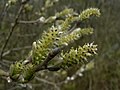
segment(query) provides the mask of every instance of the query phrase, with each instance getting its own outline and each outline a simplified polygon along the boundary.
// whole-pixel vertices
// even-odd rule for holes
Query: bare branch
[[[26,49],[30,49],[32,47],[30,46],[26,46],[24,47],[14,48],[3,53],[2,57],[3,55],[3,57],[9,54],[13,51],[17,51]]]
[[[60,90],[60,88],[55,84],[57,83],[51,82],[42,78],[35,77],[36,80],[41,81],[47,84],[54,86],[55,90]]]
[[[32,37],[38,35],[35,33],[31,33],[33,34],[26,34],[20,35],[22,34],[16,34],[15,36],[24,38],[25,37]]]
[[[26,4],[26,1],[29,1],[27,0],[23,0],[24,2],[25,3],[22,2],[22,3],[15,18],[15,20],[12,25],[10,29],[10,31],[8,35],[4,44],[3,45],[0,56],[0,60],[2,61],[2,57],[4,56],[2,56],[7,45],[13,32],[15,28],[18,23],[19,22],[17,22],[22,11],[24,7],[24,3],[25,4]]]
[[[41,17],[37,19],[32,21],[18,21],[18,23],[23,24],[35,24],[39,23],[44,24],[48,22],[46,22],[44,17]]]
[[[37,20],[29,21],[18,21],[18,23],[23,24],[32,24],[39,23],[44,23],[39,21],[41,20],[38,19]]]

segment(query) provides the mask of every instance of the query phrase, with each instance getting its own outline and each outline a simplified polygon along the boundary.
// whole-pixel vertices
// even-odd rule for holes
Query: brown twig
[[[48,63],[53,59],[51,58],[53,58],[59,53],[62,51],[65,46],[61,46],[63,47],[56,48],[51,51],[48,55],[44,62],[39,65],[35,67],[35,72],[40,71],[42,69],[49,69],[47,70],[51,69],[51,71],[54,67],[49,68],[51,67],[47,68]]]
[[[13,32],[15,28],[18,23],[19,22],[17,22],[21,13],[23,9],[25,4],[26,4],[27,1],[30,1],[28,0],[24,0],[24,2],[22,2],[22,3],[15,18],[15,20],[13,24],[11,26],[10,31],[8,35],[4,44],[3,45],[0,56],[0,60],[2,61],[3,54],[6,47],[8,43]]]

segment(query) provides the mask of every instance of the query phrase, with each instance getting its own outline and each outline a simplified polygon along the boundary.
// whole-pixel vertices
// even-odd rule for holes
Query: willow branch
[[[47,68],[48,63],[53,59],[51,58],[53,58],[59,53],[60,53],[65,46],[62,47],[56,48],[51,51],[48,55],[44,62],[39,65],[36,67],[35,66],[35,70],[36,72],[42,70],[42,69],[46,69],[50,70],[51,68],[51,72],[53,68],[52,67],[50,68],[51,67]]]

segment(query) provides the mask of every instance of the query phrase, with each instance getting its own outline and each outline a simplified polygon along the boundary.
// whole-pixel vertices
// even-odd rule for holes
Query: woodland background
[[[39,72],[36,78],[30,82],[27,86],[15,84],[16,83],[9,83],[5,80],[1,78],[0,79],[0,90],[31,90],[40,90],[92,90],[120,90],[120,25],[120,0],[59,0],[59,2],[55,3],[56,4],[49,8],[45,11],[45,17],[48,17],[64,9],[65,8],[72,8],[78,12],[80,12],[85,9],[87,8],[94,7],[99,8],[101,12],[101,17],[96,19],[92,19],[87,22],[91,25],[91,26],[95,28],[94,33],[94,34],[76,41],[73,46],[81,45],[81,44],[94,41],[98,46],[98,55],[93,58],[95,62],[95,64],[94,68],[88,71],[84,72],[82,77],[78,76],[75,80],[68,81],[68,82],[63,84],[62,82],[67,76],[71,76],[75,74],[79,67],[71,68],[71,69],[67,71],[67,75],[65,72],[61,73],[57,72],[49,72],[45,71],[43,72]],[[21,23],[16,26],[14,31],[8,43],[4,53],[3,54],[3,62],[4,63],[0,64],[0,68],[2,68],[6,70],[10,70],[9,69],[10,64],[18,60],[24,59],[27,55],[31,48],[32,43],[40,37],[43,31],[47,29],[50,25],[43,25],[39,23],[29,24],[25,24]],[[5,5],[8,0],[0,0],[0,48],[2,48],[2,46],[5,42],[6,36],[8,35],[11,25],[15,18],[17,12],[20,6],[19,3],[12,5],[5,10]],[[40,17],[39,13],[41,9],[44,4],[44,0],[30,0],[29,3],[29,7],[27,7],[25,11],[20,15],[20,20],[29,21],[38,19]],[[87,24],[81,23],[79,24],[84,27]],[[58,81],[58,84],[54,83]]]

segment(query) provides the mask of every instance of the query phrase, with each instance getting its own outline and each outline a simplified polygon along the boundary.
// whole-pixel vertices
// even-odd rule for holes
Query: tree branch
[[[3,55],[3,57],[9,54],[13,51],[17,51],[26,49],[30,49],[32,47],[30,46],[26,46],[24,47],[20,47],[11,49],[3,53],[2,57]]]
[[[57,83],[51,82],[42,78],[35,77],[36,80],[41,81],[47,84],[54,86],[54,87],[56,90],[60,90],[60,88],[55,84]]]
[[[18,23],[19,22],[17,22],[22,11],[24,7],[24,6],[27,2],[28,1],[30,0],[23,0],[21,5],[15,18],[15,20],[13,24],[11,26],[10,31],[8,35],[4,44],[3,45],[0,56],[0,60],[2,61],[2,57],[4,56],[2,56],[7,45],[10,39],[10,37],[11,37],[13,32],[15,28]]]
[[[47,66],[49,61],[53,59],[51,58],[53,58],[59,53],[60,53],[65,46],[61,46],[63,47],[56,48],[51,51],[48,55],[44,62],[39,65],[35,67],[35,72],[36,72],[42,69],[46,69],[50,70],[51,69],[52,71],[53,67],[49,68],[51,67],[47,68]]]
[[[39,20],[41,19],[35,19],[37,20],[29,21],[18,21],[18,23],[23,24],[33,24],[40,23],[44,23]]]

